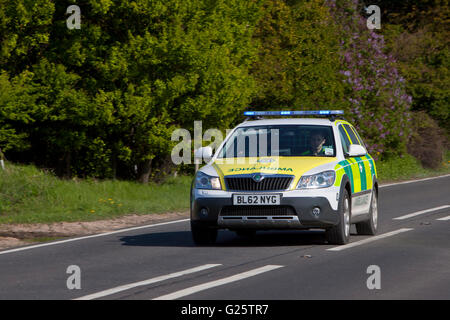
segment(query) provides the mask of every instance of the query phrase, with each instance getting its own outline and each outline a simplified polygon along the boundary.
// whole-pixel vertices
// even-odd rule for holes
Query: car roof
[[[272,119],[252,120],[246,121],[238,125],[238,127],[264,126],[267,125],[317,125],[332,126],[336,124],[328,119],[316,118],[280,118],[278,119]]]

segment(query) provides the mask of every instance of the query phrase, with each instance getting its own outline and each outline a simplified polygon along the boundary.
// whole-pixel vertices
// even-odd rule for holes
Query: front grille
[[[291,175],[286,177],[266,177],[261,181],[258,182],[254,181],[252,177],[225,177],[225,180],[228,190],[243,191],[267,191],[286,190],[289,186],[293,178]]]
[[[220,212],[220,216],[289,216],[296,215],[295,210],[290,206],[224,206]]]

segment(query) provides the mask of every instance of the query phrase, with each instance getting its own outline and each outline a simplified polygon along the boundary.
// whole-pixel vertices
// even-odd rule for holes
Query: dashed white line
[[[266,265],[266,266],[241,273],[232,276],[209,282],[191,287],[181,290],[165,295],[152,299],[154,300],[172,300],[180,298],[194,293],[230,283],[261,274],[270,271],[283,267],[279,265]]]
[[[429,209],[419,211],[409,214],[394,218],[392,219],[395,220],[402,220],[414,217],[420,215],[435,211],[447,208],[450,208],[450,205],[445,205],[443,206],[437,207]]]
[[[410,228],[403,228],[394,231],[383,234],[376,236],[371,237],[369,238],[344,245],[327,249],[329,251],[340,251],[365,244],[378,240],[382,239],[399,234],[405,232],[412,230],[414,229]]]
[[[124,285],[92,294],[80,297],[73,300],[90,300],[107,296],[114,294],[131,289],[136,287],[149,285],[155,283],[182,276],[193,273],[219,266],[222,264],[207,264],[200,266],[196,267],[182,271],[160,276],[146,280],[129,284]]]
[[[450,220],[450,216],[445,216],[447,217],[444,217],[436,219],[437,220],[442,221],[446,221]]]

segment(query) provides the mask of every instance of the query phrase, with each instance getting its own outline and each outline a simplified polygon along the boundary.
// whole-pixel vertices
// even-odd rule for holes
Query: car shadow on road
[[[234,232],[221,230],[215,243],[206,247],[268,247],[291,246],[320,245],[327,245],[324,233],[317,230],[311,231],[307,230],[303,231],[258,231],[255,236],[247,237],[237,236]],[[119,239],[123,245],[130,246],[169,247],[197,247],[192,240],[192,236],[190,231],[176,231],[174,232],[167,232],[151,233],[129,236],[124,236]]]

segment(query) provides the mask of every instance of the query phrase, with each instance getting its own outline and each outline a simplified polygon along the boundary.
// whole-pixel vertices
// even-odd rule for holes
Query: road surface
[[[134,228],[111,233],[48,243],[17,249],[0,251],[0,299],[172,299],[283,300],[326,299],[450,299],[450,175],[415,182],[382,186],[379,193],[379,228],[377,237],[357,236],[354,229],[350,245],[336,246],[327,244],[322,231],[259,231],[254,238],[242,238],[229,231],[219,231],[218,242],[212,247],[198,247],[192,242],[188,220]],[[76,266],[80,272],[68,270],[69,266]]]

